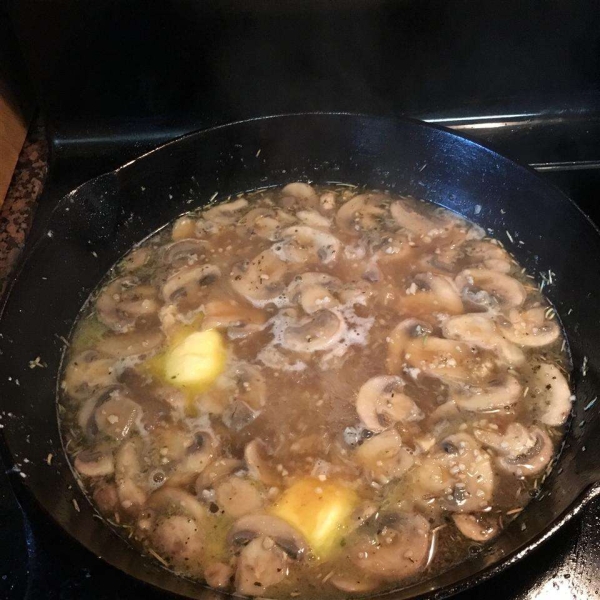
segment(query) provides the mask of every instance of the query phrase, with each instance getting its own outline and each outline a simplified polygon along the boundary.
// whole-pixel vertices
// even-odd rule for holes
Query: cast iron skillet
[[[600,234],[570,200],[531,171],[466,138],[446,130],[411,121],[338,114],[301,114],[250,120],[195,133],[168,144],[115,171],[84,184],[61,201],[33,240],[3,308],[0,345],[0,409],[15,416],[3,418],[9,461],[22,465],[23,481],[42,507],[68,532],[90,550],[126,573],[166,590],[195,598],[207,597],[208,592],[198,584],[180,578],[140,555],[95,517],[93,509],[79,489],[62,450],[56,417],[55,396],[63,344],[83,303],[112,265],[132,246],[181,213],[206,203],[217,191],[220,196],[298,180],[350,182],[407,193],[443,205],[482,225],[499,237],[531,273],[555,273],[545,291],[556,306],[566,328],[575,367],[573,380],[576,396],[571,423],[559,460],[545,483],[543,491],[486,551],[431,580],[389,594],[397,600],[413,597],[440,598],[475,585],[525,556],[585,506],[586,502],[600,492],[599,403],[588,407],[599,389],[600,344],[597,328],[600,299]],[[39,356],[46,367],[30,369],[30,361]]]

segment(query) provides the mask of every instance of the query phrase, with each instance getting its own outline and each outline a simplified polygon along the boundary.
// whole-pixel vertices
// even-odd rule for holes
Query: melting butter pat
[[[272,510],[273,514],[288,522],[304,535],[313,552],[320,558],[325,558],[335,549],[340,547],[340,543],[346,532],[349,519],[359,500],[355,492],[339,483],[331,481],[322,482],[314,478],[307,478],[297,482],[285,491]]]
[[[215,329],[199,332],[194,332],[179,340],[166,354],[164,365],[165,379],[171,384],[196,391],[201,391],[208,388],[224,369],[226,358],[225,346],[221,335]]]

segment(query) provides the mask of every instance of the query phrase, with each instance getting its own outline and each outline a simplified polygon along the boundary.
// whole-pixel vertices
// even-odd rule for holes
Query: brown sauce
[[[60,411],[67,452],[99,512],[114,525],[125,528],[131,541],[170,569],[228,591],[259,597],[346,597],[400,587],[442,571],[489,542],[523,509],[546,475],[559,444],[571,401],[562,333],[554,312],[530,277],[499,242],[468,221],[429,203],[351,187],[294,185],[247,194],[181,218],[133,250],[109,275],[101,290],[90,299],[76,327],[65,364]]]

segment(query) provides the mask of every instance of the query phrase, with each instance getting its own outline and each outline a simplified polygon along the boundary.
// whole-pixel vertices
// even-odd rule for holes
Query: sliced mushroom
[[[221,277],[221,272],[218,267],[211,265],[193,265],[181,269],[167,279],[161,290],[162,296],[166,302],[177,304],[182,309],[186,311],[198,308],[206,297],[207,289]]]
[[[209,431],[199,431],[194,434],[194,441],[186,450],[185,455],[175,467],[170,475],[166,484],[169,486],[176,486],[187,485],[194,481],[201,472],[210,464],[219,448],[219,443],[215,435]]]
[[[521,312],[514,310],[509,311],[508,318],[500,316],[496,319],[500,333],[508,340],[512,343],[527,347],[541,347],[549,345],[556,341],[560,335],[560,328],[556,320],[551,320],[546,317],[548,309],[543,307],[537,307]]]
[[[401,200],[392,202],[390,209],[391,215],[399,226],[421,237],[425,236],[434,237],[443,231],[441,225],[426,217],[408,206],[406,202]]]
[[[356,407],[358,415],[367,429],[375,433],[380,433],[398,421],[413,421],[422,419],[424,415],[412,398],[403,393],[405,382],[398,376],[378,376],[368,380],[359,390],[356,402]]]
[[[412,485],[415,493],[419,492],[426,503],[433,497],[438,499],[442,507],[452,512],[469,513],[481,511],[487,508],[492,498],[495,480],[491,457],[483,451],[475,439],[466,433],[460,433],[446,437],[430,451],[410,473],[410,480],[406,485]]]
[[[422,342],[428,338],[432,331],[431,326],[426,322],[411,318],[401,321],[392,331],[388,337],[388,352],[386,364],[388,372],[393,373],[398,372],[403,365],[407,349],[415,339]]]
[[[400,435],[393,428],[365,440],[355,453],[356,459],[375,481],[381,484],[386,484],[393,480],[398,479],[411,468],[414,463],[414,459],[411,453],[403,447]]]
[[[287,564],[288,558],[284,551],[274,543],[270,537],[258,537],[243,548],[240,554],[236,570],[235,585],[237,592],[245,596],[263,596],[270,587],[279,583],[287,576],[288,570]]]
[[[173,268],[177,269],[184,266],[191,266],[195,264],[202,258],[206,256],[208,252],[208,247],[205,241],[194,238],[185,238],[174,242],[166,246],[162,249],[161,259],[163,263]]]
[[[329,264],[335,262],[341,249],[341,243],[339,239],[331,234],[324,231],[303,225],[289,227],[282,231],[281,241],[275,243],[271,250],[278,258],[286,263],[315,264]]]
[[[115,481],[117,485],[117,490],[121,507],[129,514],[137,514],[146,501],[147,497],[147,491],[143,483],[142,464],[141,456],[143,451],[143,447],[140,438],[136,437],[125,441],[118,450],[115,457]]]
[[[571,410],[573,397],[566,379],[558,367],[551,364],[542,364],[534,368],[534,374],[530,381],[529,396],[529,406],[535,418],[545,425],[557,427],[563,425],[567,419]]]
[[[286,328],[282,336],[282,343],[283,347],[296,352],[308,352],[308,353],[330,349],[341,340],[345,333],[347,328],[344,319],[337,313],[330,310],[319,310],[306,319],[301,320],[298,325],[291,325]]]
[[[230,419],[233,413],[245,407],[249,413],[250,421],[256,417],[265,404],[267,391],[265,380],[259,368],[244,362],[239,361],[232,364],[228,369],[217,381],[213,387],[198,398],[199,405],[207,412],[220,415],[227,413]]]
[[[433,312],[449,314],[459,314],[463,312],[463,304],[459,294],[453,282],[447,277],[430,273],[422,273],[414,276],[407,287],[406,295],[402,297],[399,308],[402,312],[414,315],[428,314]]]
[[[508,273],[511,268],[511,260],[510,256],[506,250],[494,243],[482,240],[474,240],[466,242],[463,249],[466,263],[473,266],[477,265],[483,268],[502,273]]]
[[[441,338],[434,336],[429,336],[418,339],[412,339],[406,346],[404,358],[410,368],[417,369],[424,374],[449,383],[465,383],[476,382],[489,377],[495,365],[491,359],[487,359],[478,349],[475,345]]]
[[[128,333],[107,335],[97,342],[96,347],[99,351],[106,355],[116,358],[126,358],[132,356],[146,355],[158,349],[164,341],[164,336],[162,332],[156,329],[140,331],[133,331]]]
[[[216,483],[214,488],[215,494],[215,501],[219,508],[229,517],[236,519],[252,513],[256,513],[264,508],[264,496],[254,483],[246,478],[233,475]]]
[[[260,440],[256,438],[246,445],[244,452],[244,456],[250,476],[268,486],[281,486],[282,480],[280,473],[272,466],[266,445]]]
[[[474,514],[454,514],[452,518],[458,530],[466,537],[477,542],[484,542],[488,541],[497,535],[499,531],[499,527],[497,521],[484,513],[476,513]]]
[[[315,202],[317,198],[317,194],[312,186],[306,183],[300,182],[295,182],[286,185],[281,191],[283,196],[292,196],[299,199],[307,201],[311,203]]]
[[[234,571],[230,565],[220,562],[215,562],[208,564],[204,571],[204,576],[208,585],[216,589],[222,590],[228,588],[232,582]]]
[[[522,284],[515,279],[505,274],[487,269],[466,269],[457,275],[455,282],[465,302],[475,307],[487,310],[508,309],[520,306],[524,303],[527,293]]]
[[[512,366],[518,366],[524,363],[525,357],[522,351],[512,343],[505,340],[499,332],[493,320],[485,314],[478,313],[455,316],[445,320],[442,330],[443,334],[447,338],[464,342],[473,343],[482,348],[495,351],[501,360]]]
[[[113,331],[124,333],[132,330],[138,319],[156,314],[160,307],[156,294],[155,288],[150,285],[141,284],[135,276],[125,276],[115,280],[106,286],[96,301],[96,308],[99,320]]]
[[[301,222],[309,227],[319,229],[329,229],[331,225],[330,220],[315,210],[301,210],[296,213],[296,215]]]
[[[481,412],[496,411],[514,405],[522,398],[522,387],[516,378],[510,375],[506,375],[482,386],[474,385],[464,385],[456,386],[450,391],[449,398],[462,410]]]
[[[113,483],[107,483],[101,479],[101,483],[95,487],[92,497],[95,505],[102,514],[113,517],[119,510],[119,499],[116,485]]]
[[[381,581],[379,580],[364,574],[340,573],[342,574],[335,574],[329,578],[328,582],[336,588],[344,592],[356,594],[369,592],[375,590],[381,585]]]
[[[192,218],[188,216],[183,216],[176,220],[174,224],[173,224],[171,236],[174,241],[177,241],[185,239],[193,238],[196,232],[196,221]]]
[[[473,435],[484,445],[493,449],[498,453],[497,464],[501,470],[521,477],[539,474],[544,471],[550,462],[554,453],[554,448],[552,442],[545,431],[537,427],[527,428],[519,423],[511,423],[503,435],[495,431],[475,430]]]
[[[279,238],[282,228],[291,225],[295,221],[294,217],[284,211],[280,210],[263,207],[258,207],[251,210],[240,219],[237,224],[243,235],[251,236],[256,235],[264,239],[274,241]]]
[[[239,460],[231,458],[220,458],[210,463],[200,474],[196,480],[195,485],[196,494],[200,495],[202,491],[214,486],[217,482],[231,475],[235,472],[243,468],[243,462]]]
[[[141,406],[127,395],[123,390],[117,389],[111,393],[109,398],[98,404],[94,413],[94,417],[97,429],[101,433],[117,440],[121,440],[127,437],[132,431],[138,421],[142,416],[142,410]]]
[[[206,507],[191,494],[181,489],[164,487],[150,494],[146,506],[153,511],[153,516],[159,517],[162,515],[178,515],[194,521],[199,524],[204,523],[208,515]]]
[[[425,567],[431,542],[430,526],[426,519],[416,513],[407,513],[382,513],[374,522],[376,530],[372,532],[364,532],[350,550],[349,557],[353,564],[362,571],[373,577],[388,580],[401,580],[416,574]]]
[[[234,201],[225,203],[218,204],[202,212],[201,218],[197,223],[197,231],[204,232],[212,233],[217,231],[223,226],[230,225],[238,221],[248,206],[248,201],[243,198],[239,198]]]
[[[282,295],[285,288],[283,280],[289,268],[284,261],[280,260],[270,249],[261,253],[251,261],[244,261],[234,266],[231,273],[231,285],[236,292],[248,300],[256,307],[263,307],[270,303],[276,302],[278,297]]]
[[[72,397],[80,400],[88,397],[100,389],[111,385],[116,382],[116,373],[114,367],[115,363],[114,359],[104,357],[94,350],[86,350],[73,357],[66,368],[63,384],[64,390]]]
[[[244,306],[233,300],[223,300],[219,299],[205,303],[203,309],[204,317],[201,327],[202,330],[214,329],[227,329],[228,336],[233,339],[243,338],[263,329],[267,320],[265,313],[261,310],[253,307]]]
[[[380,228],[387,215],[389,199],[385,194],[371,193],[373,194],[362,194],[355,196],[343,204],[339,209],[336,216],[336,223],[339,228],[350,233],[359,233],[363,231],[371,231]]]
[[[173,515],[160,520],[151,533],[152,546],[164,560],[187,573],[200,574],[204,548],[203,537],[198,524],[194,519],[179,515]]]
[[[101,477],[114,474],[114,461],[112,453],[96,450],[83,450],[77,454],[74,463],[74,467],[79,473],[88,477]]]
[[[326,213],[329,213],[335,209],[337,201],[337,197],[335,193],[331,191],[322,193],[319,199],[319,204],[322,211]]]
[[[120,266],[124,272],[131,273],[145,266],[149,261],[152,255],[152,248],[137,248],[128,254],[122,262]]]
[[[338,304],[333,294],[334,291],[339,291],[342,285],[338,278],[322,273],[309,272],[296,276],[288,286],[286,292],[286,296],[292,304],[300,304],[306,313],[311,314],[321,309],[326,309],[334,307]]]
[[[285,521],[275,516],[262,514],[252,514],[238,519],[233,525],[228,534],[228,543],[235,546],[245,544],[258,537],[269,537],[290,556],[297,560],[302,559],[308,549],[307,543],[301,534],[292,526]]]

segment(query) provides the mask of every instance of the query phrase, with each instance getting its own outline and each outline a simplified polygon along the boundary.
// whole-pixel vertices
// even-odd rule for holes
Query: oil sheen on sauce
[[[111,272],[81,313],[65,363],[59,407],[67,452],[97,510],[141,549],[168,568],[220,589],[250,596],[335,598],[374,593],[434,576],[489,542],[522,510],[550,468],[571,403],[562,333],[556,315],[531,278],[497,240],[491,239],[478,227],[448,211],[422,201],[348,186],[291,185],[245,194],[182,217],[134,249]]]

